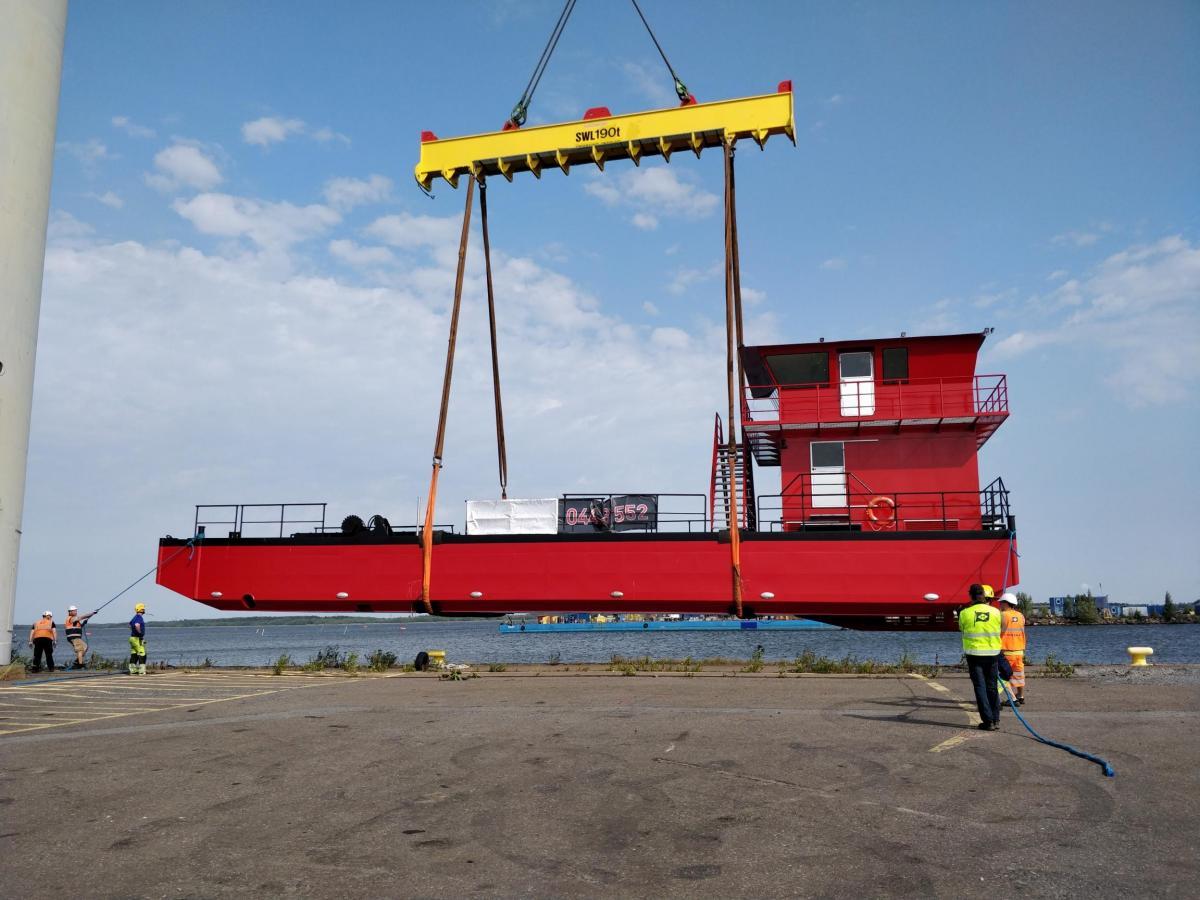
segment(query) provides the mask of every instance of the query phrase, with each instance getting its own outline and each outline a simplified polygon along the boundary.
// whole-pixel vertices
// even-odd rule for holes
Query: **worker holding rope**
[[[1003,592],[999,599],[1001,622],[1001,644],[1002,654],[1012,668],[1012,676],[1007,681],[1012,689],[1017,705],[1024,705],[1025,673],[1024,657],[1026,648],[1025,619],[1023,615],[1017,608],[1017,597],[1010,592]]]
[[[95,611],[82,616],[78,615],[78,607],[70,604],[65,618],[64,627],[65,637],[75,652],[76,661],[71,668],[76,669],[83,669],[85,665],[85,656],[89,646],[84,639],[84,627],[88,620],[95,615]]]
[[[970,585],[969,592],[971,603],[959,612],[958,620],[964,654],[973,686],[980,718],[979,730],[987,731],[999,730],[998,659],[1001,653],[1001,637],[1000,612],[986,601],[994,599],[994,592],[990,585],[977,584]]]

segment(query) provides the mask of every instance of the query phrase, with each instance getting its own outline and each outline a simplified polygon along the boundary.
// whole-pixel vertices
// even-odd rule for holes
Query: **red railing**
[[[751,386],[746,388],[742,406],[743,422],[748,425],[886,421],[901,423],[938,423],[953,419],[1002,418],[1008,414],[1007,384],[1005,375],[980,375],[969,377],[907,380],[900,382],[848,382],[840,384]]]

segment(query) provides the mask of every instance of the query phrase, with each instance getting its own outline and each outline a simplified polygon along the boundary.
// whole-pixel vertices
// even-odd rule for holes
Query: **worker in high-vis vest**
[[[989,585],[972,584],[969,589],[970,604],[959,612],[958,619],[963,651],[968,667],[981,720],[978,729],[988,731],[999,730],[1000,704],[997,685],[998,677],[998,661],[1001,651],[1001,633],[1000,612],[986,601],[994,599],[994,591]]]
[[[1025,671],[1024,658],[1026,647],[1025,618],[1018,609],[1016,596],[1009,592],[1004,592],[999,599],[1001,622],[1001,652],[1012,668],[1012,676],[1008,681],[1018,705],[1024,705]]]
[[[52,611],[46,610],[38,621],[32,626],[29,638],[29,645],[33,650],[33,660],[32,671],[36,673],[41,671],[42,658],[45,657],[47,668],[50,672],[54,672],[53,650],[57,643],[57,633]]]
[[[147,659],[145,638],[146,634],[146,627],[144,618],[145,604],[139,603],[135,607],[135,614],[130,621],[131,634],[129,640],[131,650],[128,670],[130,675],[146,675],[146,663]]]
[[[84,626],[89,619],[97,613],[94,612],[80,616],[76,605],[69,605],[64,624],[64,632],[67,640],[74,650],[76,657],[76,661],[72,668],[81,669],[85,667],[85,656],[89,646],[84,639]]]

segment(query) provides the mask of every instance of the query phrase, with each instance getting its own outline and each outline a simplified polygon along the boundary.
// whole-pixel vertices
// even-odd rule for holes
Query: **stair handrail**
[[[717,476],[718,456],[718,449],[723,443],[723,429],[720,414],[716,412],[715,417],[709,499],[709,531],[714,530],[715,504],[715,496]]]

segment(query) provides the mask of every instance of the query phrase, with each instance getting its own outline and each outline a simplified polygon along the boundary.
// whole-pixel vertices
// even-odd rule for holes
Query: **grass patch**
[[[886,663],[875,660],[860,660],[849,654],[841,658],[832,658],[817,654],[810,650],[806,650],[789,665],[785,665],[782,670],[786,673],[805,674],[865,674],[869,675],[898,674],[920,674],[935,678],[941,670],[939,666],[920,663],[906,651],[896,663]]]
[[[282,654],[272,663],[272,673],[275,675],[281,675],[291,666],[291,657],[287,654]]]
[[[357,674],[360,668],[359,661],[359,653],[352,652],[347,654],[341,663],[340,668],[348,674]]]
[[[105,657],[93,651],[88,658],[86,664],[87,668],[91,670],[104,671],[110,671],[122,667],[126,665],[125,661]]]
[[[1041,674],[1044,677],[1068,678],[1075,674],[1075,666],[1061,660],[1051,653],[1047,655],[1042,665],[1043,667]]]
[[[396,653],[380,649],[376,649],[370,656],[368,660],[368,668],[374,672],[383,672],[395,666],[398,658]]]
[[[750,659],[743,668],[743,671],[749,673],[756,673],[761,672],[764,666],[764,649],[760,644],[753,652]]]
[[[488,668],[488,672],[503,672],[507,670],[507,664],[503,663],[491,663]]]
[[[302,670],[308,672],[318,672],[328,669],[346,669],[351,657],[353,657],[354,669],[357,670],[358,654],[343,654],[336,645],[328,645],[307,662],[302,665]]]
[[[689,657],[682,659],[665,658],[661,659],[655,659],[648,656],[638,657],[627,657],[615,654],[610,657],[609,671],[620,672],[624,675],[635,675],[639,672],[680,672],[692,674],[701,670],[702,663]]]

